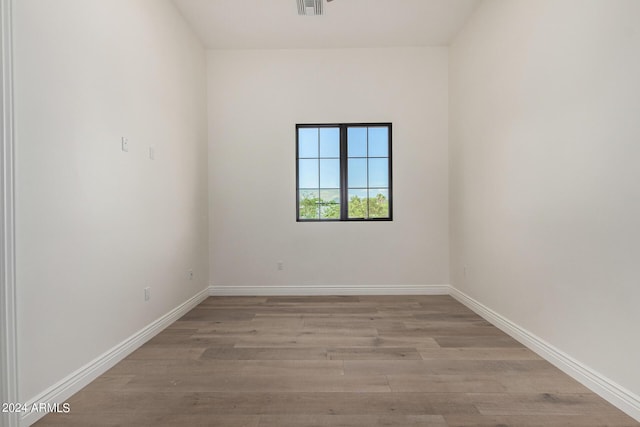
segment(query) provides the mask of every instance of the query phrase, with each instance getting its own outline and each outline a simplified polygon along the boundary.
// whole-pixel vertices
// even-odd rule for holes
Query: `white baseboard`
[[[318,285],[308,286],[229,286],[213,285],[209,287],[210,296],[292,296],[347,295],[449,295],[449,285],[388,285],[354,286]]]
[[[640,396],[635,394],[585,365],[523,328],[454,287],[450,287],[450,295],[491,323],[526,346],[576,380],[635,419],[640,421]]]
[[[101,375],[163,330],[203,301],[209,296],[209,289],[207,287],[194,296],[101,355],[26,402],[28,408],[40,403],[53,404],[60,404]],[[29,426],[45,415],[45,412],[32,412],[23,414],[20,420],[20,426]]]

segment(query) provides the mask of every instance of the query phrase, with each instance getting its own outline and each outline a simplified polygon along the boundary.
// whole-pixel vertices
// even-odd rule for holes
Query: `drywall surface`
[[[448,284],[448,220],[447,77],[448,53],[446,48],[398,48],[394,49],[293,50],[214,50],[208,52],[210,196],[213,240],[210,248],[211,282],[214,286],[339,286]],[[352,123],[356,122],[393,122],[393,222],[296,223],[296,175],[295,124],[300,123]],[[283,270],[277,270],[277,261],[283,261]]]
[[[504,1],[491,0],[483,2],[450,49],[451,273],[452,285],[633,393],[640,394],[640,341],[638,337],[640,289],[638,279],[640,272],[640,167],[640,120],[640,55],[640,2],[631,0],[593,1],[572,0]]]
[[[208,229],[206,135],[206,53],[168,0],[60,0],[54,1],[22,0],[15,2],[15,75],[17,154],[16,162],[17,230],[17,278],[20,399],[25,402],[207,287]],[[129,139],[128,153],[121,150],[121,136]],[[151,299],[145,303],[143,288],[151,286]],[[149,159],[149,146],[155,148],[155,160]],[[187,269],[193,269],[195,276],[190,282]]]

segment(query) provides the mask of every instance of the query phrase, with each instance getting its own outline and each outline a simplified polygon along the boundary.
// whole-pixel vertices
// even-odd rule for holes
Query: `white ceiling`
[[[321,16],[298,16],[296,0],[173,0],[207,48],[256,48],[340,48],[408,46],[447,46],[474,9],[479,0],[336,0],[325,4],[325,14]]]

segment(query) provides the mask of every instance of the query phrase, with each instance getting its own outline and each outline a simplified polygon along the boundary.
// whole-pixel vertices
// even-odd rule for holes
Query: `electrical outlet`
[[[154,160],[155,158],[155,148],[152,146],[150,146],[149,149],[149,158],[150,160]]]
[[[144,287],[144,295],[145,301],[149,301],[151,296],[151,289],[150,287],[146,287],[145,289]]]
[[[128,152],[129,150],[129,143],[128,138],[124,137],[122,137],[121,140],[121,148],[123,152]]]
[[[189,280],[193,280],[194,276],[194,274],[193,270],[189,269],[191,270],[188,270],[188,278]]]
[[[277,270],[282,271],[284,268],[284,262],[282,261],[278,261],[277,264]]]

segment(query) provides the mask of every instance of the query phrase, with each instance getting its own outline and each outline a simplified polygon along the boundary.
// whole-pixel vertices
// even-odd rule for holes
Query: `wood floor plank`
[[[507,391],[506,387],[497,380],[493,378],[485,376],[477,376],[473,377],[465,375],[387,375],[387,377],[390,387],[393,392],[411,392],[434,393],[476,393],[480,392],[489,393],[502,393]]]
[[[231,372],[238,375],[277,375],[288,376],[293,375],[302,377],[321,376],[344,376],[343,361],[339,360],[225,360],[201,359],[197,360],[172,361],[165,368],[163,375],[172,376],[206,375],[206,376],[226,374]]]
[[[89,426],[104,427],[122,427],[126,426],[149,427],[195,426],[200,427],[259,427],[260,416],[219,415],[214,417],[206,414],[197,415],[177,414],[179,415],[170,414],[159,416],[151,414],[146,414],[134,413],[132,414],[112,414],[108,417],[102,418],[98,418],[92,415],[52,414],[46,417],[46,419],[38,423],[39,426],[72,426],[85,427]]]
[[[230,323],[221,322],[215,323],[210,322],[205,325],[201,325],[196,331],[203,334],[221,332],[219,333],[227,332],[248,331],[255,330],[261,332],[267,332],[273,329],[298,330],[303,328],[304,324],[304,317],[301,315],[295,315],[293,316],[259,316],[247,321],[241,321]]]
[[[418,352],[424,360],[433,359],[460,360],[542,360],[539,356],[532,351],[526,348],[513,348],[503,347],[501,348],[417,348]]]
[[[621,417],[618,419],[609,415],[604,416],[598,415],[571,415],[573,416],[559,415],[538,414],[534,415],[483,416],[455,415],[446,415],[445,419],[448,427],[485,427],[508,426],[535,427],[637,427],[638,423],[627,417]]]
[[[266,303],[271,304],[296,304],[294,305],[303,304],[322,304],[351,303],[355,305],[360,305],[361,299],[357,296],[284,296],[280,297],[269,297],[266,299]]]
[[[532,375],[528,373],[518,375],[497,373],[492,376],[502,384],[503,384],[508,392],[519,393],[530,393],[534,394],[543,392],[552,394],[571,393],[583,394],[590,393],[589,389],[566,375],[559,375],[555,373],[540,373]]]
[[[392,374],[386,376],[393,392],[444,392],[467,393],[503,393],[507,392],[518,393],[531,393],[576,394],[589,393],[588,389],[574,380],[563,376],[551,375],[529,374],[517,375],[505,373],[481,374],[436,374],[426,375]]]
[[[391,336],[398,335],[407,338],[436,337],[446,336],[449,337],[463,336],[468,337],[483,337],[487,336],[496,337],[508,337],[505,333],[494,327],[488,326],[475,326],[433,325],[422,327],[416,327],[408,328],[405,321],[405,330],[377,328],[380,336],[391,335]]]
[[[437,415],[414,415],[380,416],[364,414],[360,415],[301,415],[261,416],[258,427],[357,427],[361,426],[382,427],[447,427],[444,417]]]
[[[151,415],[180,414],[190,414],[197,415],[208,414],[213,416],[232,415],[355,415],[369,414],[381,416],[408,415],[479,414],[471,399],[462,394],[440,393],[423,393],[337,392],[333,393],[321,392],[210,392],[146,391],[121,390],[117,391],[92,390],[90,386],[70,399],[72,414],[90,414],[98,412],[107,416],[115,414],[137,412]]]
[[[46,426],[121,426],[328,427],[425,426],[442,427],[527,426],[550,427],[640,426],[633,420],[449,296],[339,296],[335,297],[215,297],[209,298],[69,399],[71,414],[49,414],[35,424]]]
[[[371,392],[391,392],[386,376],[379,375],[355,376],[336,376],[317,375],[303,377],[294,373],[290,373],[286,375],[240,375],[236,373],[227,374],[189,375],[170,375],[135,377],[127,382],[127,389],[140,392],[152,390],[178,392],[221,392],[225,391],[238,392],[329,392]]]
[[[129,425],[144,425],[144,421],[139,420],[140,416],[133,413],[125,413],[111,414],[107,417],[97,417],[91,414],[76,414],[50,413],[36,423],[37,426],[53,426],[57,427],[61,426],[84,427],[88,426],[105,427],[121,427]]]
[[[361,337],[357,336],[348,336],[333,334],[318,334],[308,335],[304,334],[288,335],[264,334],[252,337],[239,337],[236,341],[234,347],[238,348],[275,347],[315,347],[319,346],[326,347],[342,347],[346,346],[359,347],[372,347],[377,345],[384,346],[380,339],[374,336],[370,337],[366,336]],[[429,340],[425,339],[425,344],[429,345]]]
[[[347,318],[334,316],[322,317],[312,316],[314,317],[305,317],[304,326],[308,328],[341,328],[364,329],[384,329],[405,328],[402,319],[395,319],[383,317],[371,317],[367,316],[363,317],[351,317]]]
[[[335,335],[349,337],[379,337],[378,329],[374,328],[352,328],[347,326],[339,327],[312,327],[304,326],[298,333],[298,335],[306,335],[310,336],[317,335],[321,336],[324,335]]]
[[[199,306],[200,307],[222,306],[226,307],[231,306],[247,306],[254,307],[259,306],[265,304],[270,297],[262,297],[254,296],[250,297],[240,296],[227,296],[223,297],[214,297],[208,298],[202,302]]]
[[[408,347],[412,345],[424,348],[436,348],[440,347],[439,342],[433,337],[428,336],[416,337],[407,337],[400,335],[396,336],[396,335],[389,334],[387,335],[379,335],[375,342],[375,346],[384,347]]]
[[[147,344],[147,346],[154,346],[177,347],[181,348],[188,347],[193,347],[206,348],[219,345],[226,346],[233,346],[237,340],[236,336],[212,334],[203,334],[198,333],[194,334],[160,334],[152,339]]]
[[[416,348],[406,347],[374,347],[370,348],[354,347],[344,347],[342,348],[329,348],[327,351],[328,358],[334,360],[414,360],[421,359],[421,355]]]
[[[473,336],[438,336],[433,338],[441,347],[450,348],[500,348],[504,347],[515,348],[523,348],[524,346],[512,338],[507,336],[486,337],[486,336],[479,337]]]
[[[531,416],[539,414],[558,415],[595,415],[608,413],[617,414],[620,413],[601,398],[592,393],[581,394],[547,393],[510,393],[506,394],[494,393],[479,393],[469,395],[482,415],[526,415]]]
[[[387,375],[391,374],[412,375],[426,375],[449,374],[466,375],[515,374],[542,375],[540,374],[556,375],[559,371],[547,362],[542,360],[452,360],[433,359],[429,360],[388,360],[384,361],[368,360],[354,360],[344,361],[345,375]]]
[[[328,358],[327,353],[327,349],[323,347],[263,347],[257,348],[253,347],[239,348],[213,347],[205,350],[202,354],[201,359],[232,360],[325,360]]]
[[[127,359],[145,359],[150,360],[157,359],[161,360],[174,359],[196,359],[200,358],[207,348],[205,347],[177,347],[173,346],[145,345],[132,353]]]
[[[345,313],[364,315],[377,313],[375,307],[333,304],[317,305],[291,304],[293,305],[260,306],[252,310],[246,307],[239,309],[228,307],[214,307],[198,308],[183,317],[184,320],[198,320],[209,312],[217,319],[224,320],[244,320],[252,318],[258,314],[265,315],[272,314],[270,315],[281,316],[286,313],[293,315],[331,314],[339,316]]]
[[[496,329],[497,331],[501,331],[496,328],[487,321],[479,317],[471,318],[460,318],[452,319],[447,316],[446,313],[439,313],[439,316],[431,319],[415,319],[417,314],[413,316],[414,318],[402,322],[407,330],[418,329],[427,327],[434,328],[485,328],[487,327]]]
[[[240,310],[232,309],[221,310],[214,307],[204,307],[198,306],[180,319],[182,321],[199,321],[206,320],[212,322],[223,322],[252,320],[255,316],[255,310],[245,309]]]

